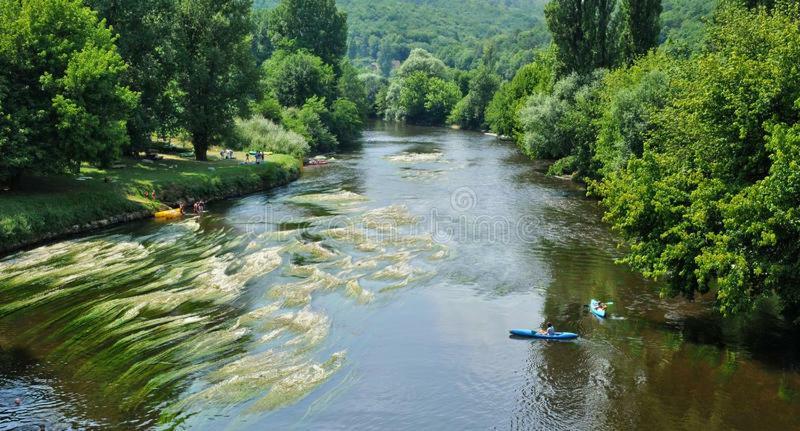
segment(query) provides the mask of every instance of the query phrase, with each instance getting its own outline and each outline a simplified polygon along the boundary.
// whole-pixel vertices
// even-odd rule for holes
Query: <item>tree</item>
[[[357,105],[353,102],[347,99],[337,99],[331,106],[330,111],[326,119],[328,129],[336,136],[337,140],[340,144],[352,144],[361,135],[361,131],[363,127],[362,115]]]
[[[288,107],[302,107],[308,98],[316,96],[331,101],[334,95],[336,82],[333,69],[330,65],[324,63],[322,59],[304,50],[292,52],[282,50],[275,53],[262,67],[264,79],[264,84],[268,90],[273,92],[281,104]]]
[[[503,84],[493,97],[486,110],[485,117],[490,129],[499,134],[511,137],[519,141],[522,134],[522,130],[519,120],[519,112],[525,104],[529,96],[537,93],[542,94],[550,92],[552,88],[554,54],[551,50],[540,54],[535,61],[526,65],[519,69],[511,81]]]
[[[397,76],[402,78],[407,77],[417,72],[420,72],[427,76],[436,77],[443,79],[452,79],[452,75],[447,66],[439,59],[434,56],[429,52],[423,49],[414,49],[407,58],[397,70]]]
[[[443,123],[462,96],[459,86],[452,80],[452,74],[442,61],[436,58],[426,51],[421,49],[415,49],[408,58],[398,69],[387,90],[385,100],[386,106],[385,115],[386,119],[398,121],[406,120],[414,123],[438,125]]]
[[[321,153],[333,151],[338,147],[338,141],[325,124],[325,119],[329,114],[323,100],[316,97],[310,97],[301,108],[292,107],[285,110],[283,118],[283,125],[289,129],[303,136],[311,146],[311,153]]]
[[[454,108],[450,118],[451,122],[456,123],[466,128],[477,129],[482,129],[485,125],[484,117],[486,108],[500,84],[500,77],[490,72],[486,66],[481,66],[473,71],[471,79],[469,80],[468,93]]]
[[[337,9],[335,0],[281,0],[280,4],[272,12],[269,22],[269,29],[273,43],[278,49],[290,50],[305,49],[319,57],[327,64],[338,67],[340,59],[346,54],[347,40],[347,15]]]
[[[343,61],[341,68],[341,75],[338,80],[337,85],[337,92],[339,97],[353,102],[357,108],[358,113],[361,119],[365,119],[371,112],[372,108],[368,99],[367,88],[364,81],[360,78],[359,71],[347,61]]]
[[[387,86],[387,80],[380,75],[373,73],[361,73],[358,77],[365,87],[367,103],[368,108],[367,113],[369,117],[379,117],[383,115],[383,106],[379,96],[382,94],[384,99]]]
[[[175,2],[171,0],[144,0],[125,2],[114,0],[90,0],[86,3],[97,11],[119,36],[116,40],[120,54],[129,66],[124,75],[124,82],[129,87],[140,94],[139,103],[127,122],[127,129],[131,145],[130,150],[137,151],[145,149],[151,141],[151,136],[154,131],[168,129],[174,122],[175,115],[174,102],[169,94],[168,87],[175,77],[172,43],[173,29],[172,18]]]
[[[0,182],[13,182],[24,173],[57,173],[66,170],[78,172],[81,162],[108,163],[119,156],[121,147],[127,144],[126,120],[136,103],[136,95],[121,83],[127,67],[116,49],[112,33],[93,11],[77,0],[0,0]]]
[[[574,109],[576,95],[584,84],[582,77],[576,73],[557,81],[551,94],[535,93],[529,98],[525,106],[520,113],[520,122],[524,132],[524,138],[520,144],[524,152],[533,158],[542,159],[558,159],[571,155],[573,146],[573,125],[570,121],[570,111]]]
[[[646,54],[649,50],[658,45],[660,33],[660,18],[662,10],[661,0],[621,0],[620,9],[623,22],[620,37],[622,59],[630,63],[636,57]]]
[[[652,116],[664,107],[669,97],[669,79],[670,69],[678,66],[678,62],[671,60],[661,52],[642,57],[629,67],[617,69],[606,77],[600,96],[601,112],[597,121],[598,133],[594,158],[599,165],[600,174],[604,176],[623,169],[630,158],[640,158],[644,152],[645,142],[654,126]]]
[[[546,6],[545,14],[550,31],[557,49],[557,55],[559,75],[563,76],[573,72],[585,74],[599,68],[609,68],[615,66],[618,56],[617,50],[618,43],[619,21],[616,11],[616,0],[553,0]]]
[[[437,125],[444,123],[447,117],[461,98],[462,95],[457,85],[451,81],[446,81],[437,77],[428,78],[427,87],[424,100],[425,117],[419,120],[420,123]]]
[[[252,27],[250,18],[251,0],[180,0],[176,8],[176,53],[178,73],[177,81],[180,92],[181,124],[191,136],[197,160],[207,160],[207,148],[211,143],[229,135],[234,124],[234,117],[247,109],[247,103],[257,88],[257,71],[251,49],[250,34]]]
[[[461,97],[461,93],[455,82],[445,80],[435,76],[429,76],[421,71],[417,71],[404,78],[395,80],[389,87],[386,101],[387,105],[386,118],[397,121],[405,120],[413,123],[422,124],[438,125],[443,123]]]
[[[274,47],[270,38],[269,29],[269,25],[270,11],[266,9],[253,10],[253,20],[254,28],[251,48],[255,59],[258,66],[262,65],[273,53]]]

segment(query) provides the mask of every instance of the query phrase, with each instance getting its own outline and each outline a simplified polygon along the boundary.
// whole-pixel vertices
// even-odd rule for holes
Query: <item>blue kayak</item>
[[[549,336],[532,330],[526,329],[513,329],[509,331],[512,335],[523,337],[542,339],[555,340],[569,340],[578,338],[578,334],[567,332],[556,332],[554,336]]]
[[[591,313],[599,317],[604,318],[606,317],[606,310],[600,309],[597,308],[600,303],[600,302],[594,299],[590,300],[589,308],[591,312]]]

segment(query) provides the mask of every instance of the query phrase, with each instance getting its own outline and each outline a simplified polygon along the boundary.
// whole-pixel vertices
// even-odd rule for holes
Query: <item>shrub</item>
[[[281,126],[268,119],[259,116],[244,120],[238,120],[236,124],[237,137],[243,142],[245,150],[262,151],[270,151],[276,153],[288,154],[298,158],[304,157],[309,153],[310,149],[309,145],[305,138],[297,133],[285,129]]]
[[[322,118],[329,115],[323,99],[312,97],[300,108],[289,108],[284,111],[283,118],[283,125],[287,128],[301,135],[307,140],[311,147],[311,152],[318,153],[329,152],[335,150],[338,145],[338,141],[328,128]]]

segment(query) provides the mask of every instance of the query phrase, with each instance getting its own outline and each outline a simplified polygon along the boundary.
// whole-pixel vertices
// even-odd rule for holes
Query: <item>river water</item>
[[[572,183],[548,177],[510,145],[476,133],[378,124],[365,134],[362,147],[326,167],[309,168],[298,182],[272,191],[212,205],[207,215],[168,223],[144,222],[36,248],[0,260],[0,430],[20,429],[180,429],[217,430],[284,429],[642,429],[659,430],[800,429],[800,340],[765,307],[748,320],[724,321],[711,311],[709,301],[660,300],[657,287],[615,262],[620,256],[615,238],[601,221],[599,206]],[[578,341],[552,343],[508,338],[508,328],[536,328],[548,319],[559,329],[582,334]],[[588,314],[585,305],[592,297],[614,302],[605,321]]]

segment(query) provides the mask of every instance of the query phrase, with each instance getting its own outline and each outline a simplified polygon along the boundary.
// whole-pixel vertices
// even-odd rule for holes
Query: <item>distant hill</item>
[[[433,53],[451,66],[463,69],[469,69],[475,66],[480,58],[490,54],[497,61],[508,65],[498,65],[498,69],[509,69],[512,74],[517,68],[531,59],[533,49],[548,45],[550,38],[543,17],[543,9],[548,0],[338,0],[337,5],[348,13],[349,39],[349,56],[357,64],[363,66],[373,65],[386,73],[390,70],[394,61],[402,61],[412,48],[423,48]],[[277,0],[255,0],[255,8],[272,8],[277,4]]]
[[[521,66],[532,60],[534,51],[549,44],[550,40],[543,11],[549,0],[337,0],[337,5],[348,13],[349,39],[349,56],[358,66],[374,68],[387,75],[393,66],[406,58],[411,49],[419,47],[428,50],[451,66],[461,69],[471,69],[483,58],[488,59],[508,79]],[[709,15],[715,6],[717,0],[664,0],[662,18],[664,26],[663,39],[684,40],[692,47],[697,44],[702,33],[701,18]],[[255,0],[255,8],[273,8],[278,0]]]

